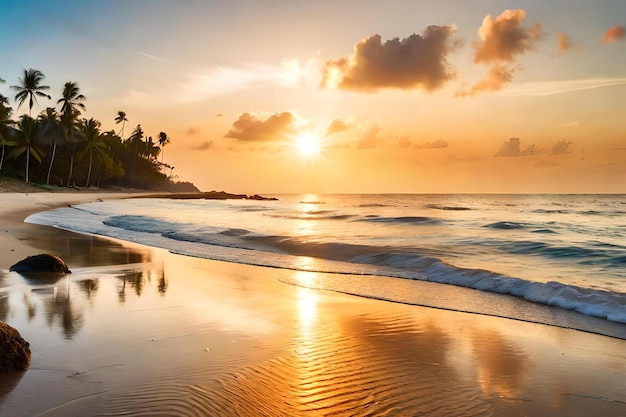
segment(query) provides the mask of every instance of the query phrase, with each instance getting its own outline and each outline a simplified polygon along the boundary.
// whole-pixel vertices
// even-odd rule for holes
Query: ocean
[[[429,306],[578,328],[576,317],[595,317],[614,324],[626,322],[626,195],[378,195],[276,195],[279,201],[233,200],[185,200],[144,198],[102,201],[70,206],[31,215],[26,221],[163,248],[182,255],[297,271],[287,283],[396,302]],[[553,315],[556,308],[578,314],[564,322]],[[580,330],[595,331],[596,322],[586,323]],[[512,306],[507,300],[524,301]]]

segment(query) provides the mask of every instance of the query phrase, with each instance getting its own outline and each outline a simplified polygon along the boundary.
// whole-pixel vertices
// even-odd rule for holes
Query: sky
[[[87,98],[85,117],[100,119],[104,130],[121,129],[114,121],[119,110],[127,113],[126,136],[138,123],[150,137],[164,130],[172,140],[163,150],[163,158],[179,181],[190,181],[203,191],[218,190],[248,194],[297,193],[626,193],[626,2],[622,0],[437,0],[341,0],[325,1],[253,0],[205,1],[176,0],[24,1],[2,0],[0,4],[0,79],[0,93],[13,99],[12,89],[27,68],[41,70],[53,100],[40,99],[33,112],[55,105],[65,82],[76,81]],[[26,104],[16,114],[27,113]]]

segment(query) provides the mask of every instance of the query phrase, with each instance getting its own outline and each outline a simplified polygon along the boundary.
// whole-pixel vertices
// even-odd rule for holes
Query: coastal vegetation
[[[196,192],[197,188],[192,183],[175,181],[176,176],[172,175],[174,167],[163,161],[163,148],[172,141],[166,132],[158,132],[155,140],[144,132],[139,123],[128,136],[124,136],[124,130],[129,119],[125,111],[121,110],[111,116],[111,121],[120,126],[119,132],[103,130],[101,121],[83,116],[87,99],[81,92],[77,82],[69,81],[65,83],[54,105],[44,107],[40,113],[33,116],[33,109],[40,99],[53,100],[53,96],[48,94],[50,87],[44,84],[45,76],[41,71],[32,68],[24,71],[17,84],[8,86],[16,94],[11,98],[0,93],[0,177],[17,179],[47,187],[98,188],[122,187],[152,190]],[[28,113],[16,117],[16,113],[27,102]],[[0,84],[7,83],[1,77]]]

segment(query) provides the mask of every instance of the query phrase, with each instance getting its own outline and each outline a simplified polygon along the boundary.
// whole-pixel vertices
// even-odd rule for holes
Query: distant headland
[[[265,201],[277,201],[278,199],[274,197],[266,197],[256,194],[252,195],[240,194],[236,194],[223,191],[210,191],[208,192],[180,192],[164,194],[150,194],[151,198],[185,199],[197,199],[218,200],[239,199]]]

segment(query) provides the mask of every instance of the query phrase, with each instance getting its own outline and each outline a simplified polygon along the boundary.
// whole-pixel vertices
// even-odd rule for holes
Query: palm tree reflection
[[[150,285],[153,281],[153,277],[157,273],[152,269],[140,271],[130,271],[117,278],[122,283],[118,285],[118,302],[123,305],[126,301],[127,297],[126,291],[128,286],[133,289],[137,297],[141,297],[144,291],[146,285]],[[157,283],[157,290],[159,294],[163,296],[167,292],[168,282],[164,269],[162,267]]]
[[[82,327],[84,319],[83,314],[84,312],[79,302],[76,306],[71,295],[71,283],[68,276],[65,284],[54,287],[50,296],[45,299],[44,307],[48,326],[52,327],[57,320],[60,322],[63,332],[65,339],[72,339]]]

